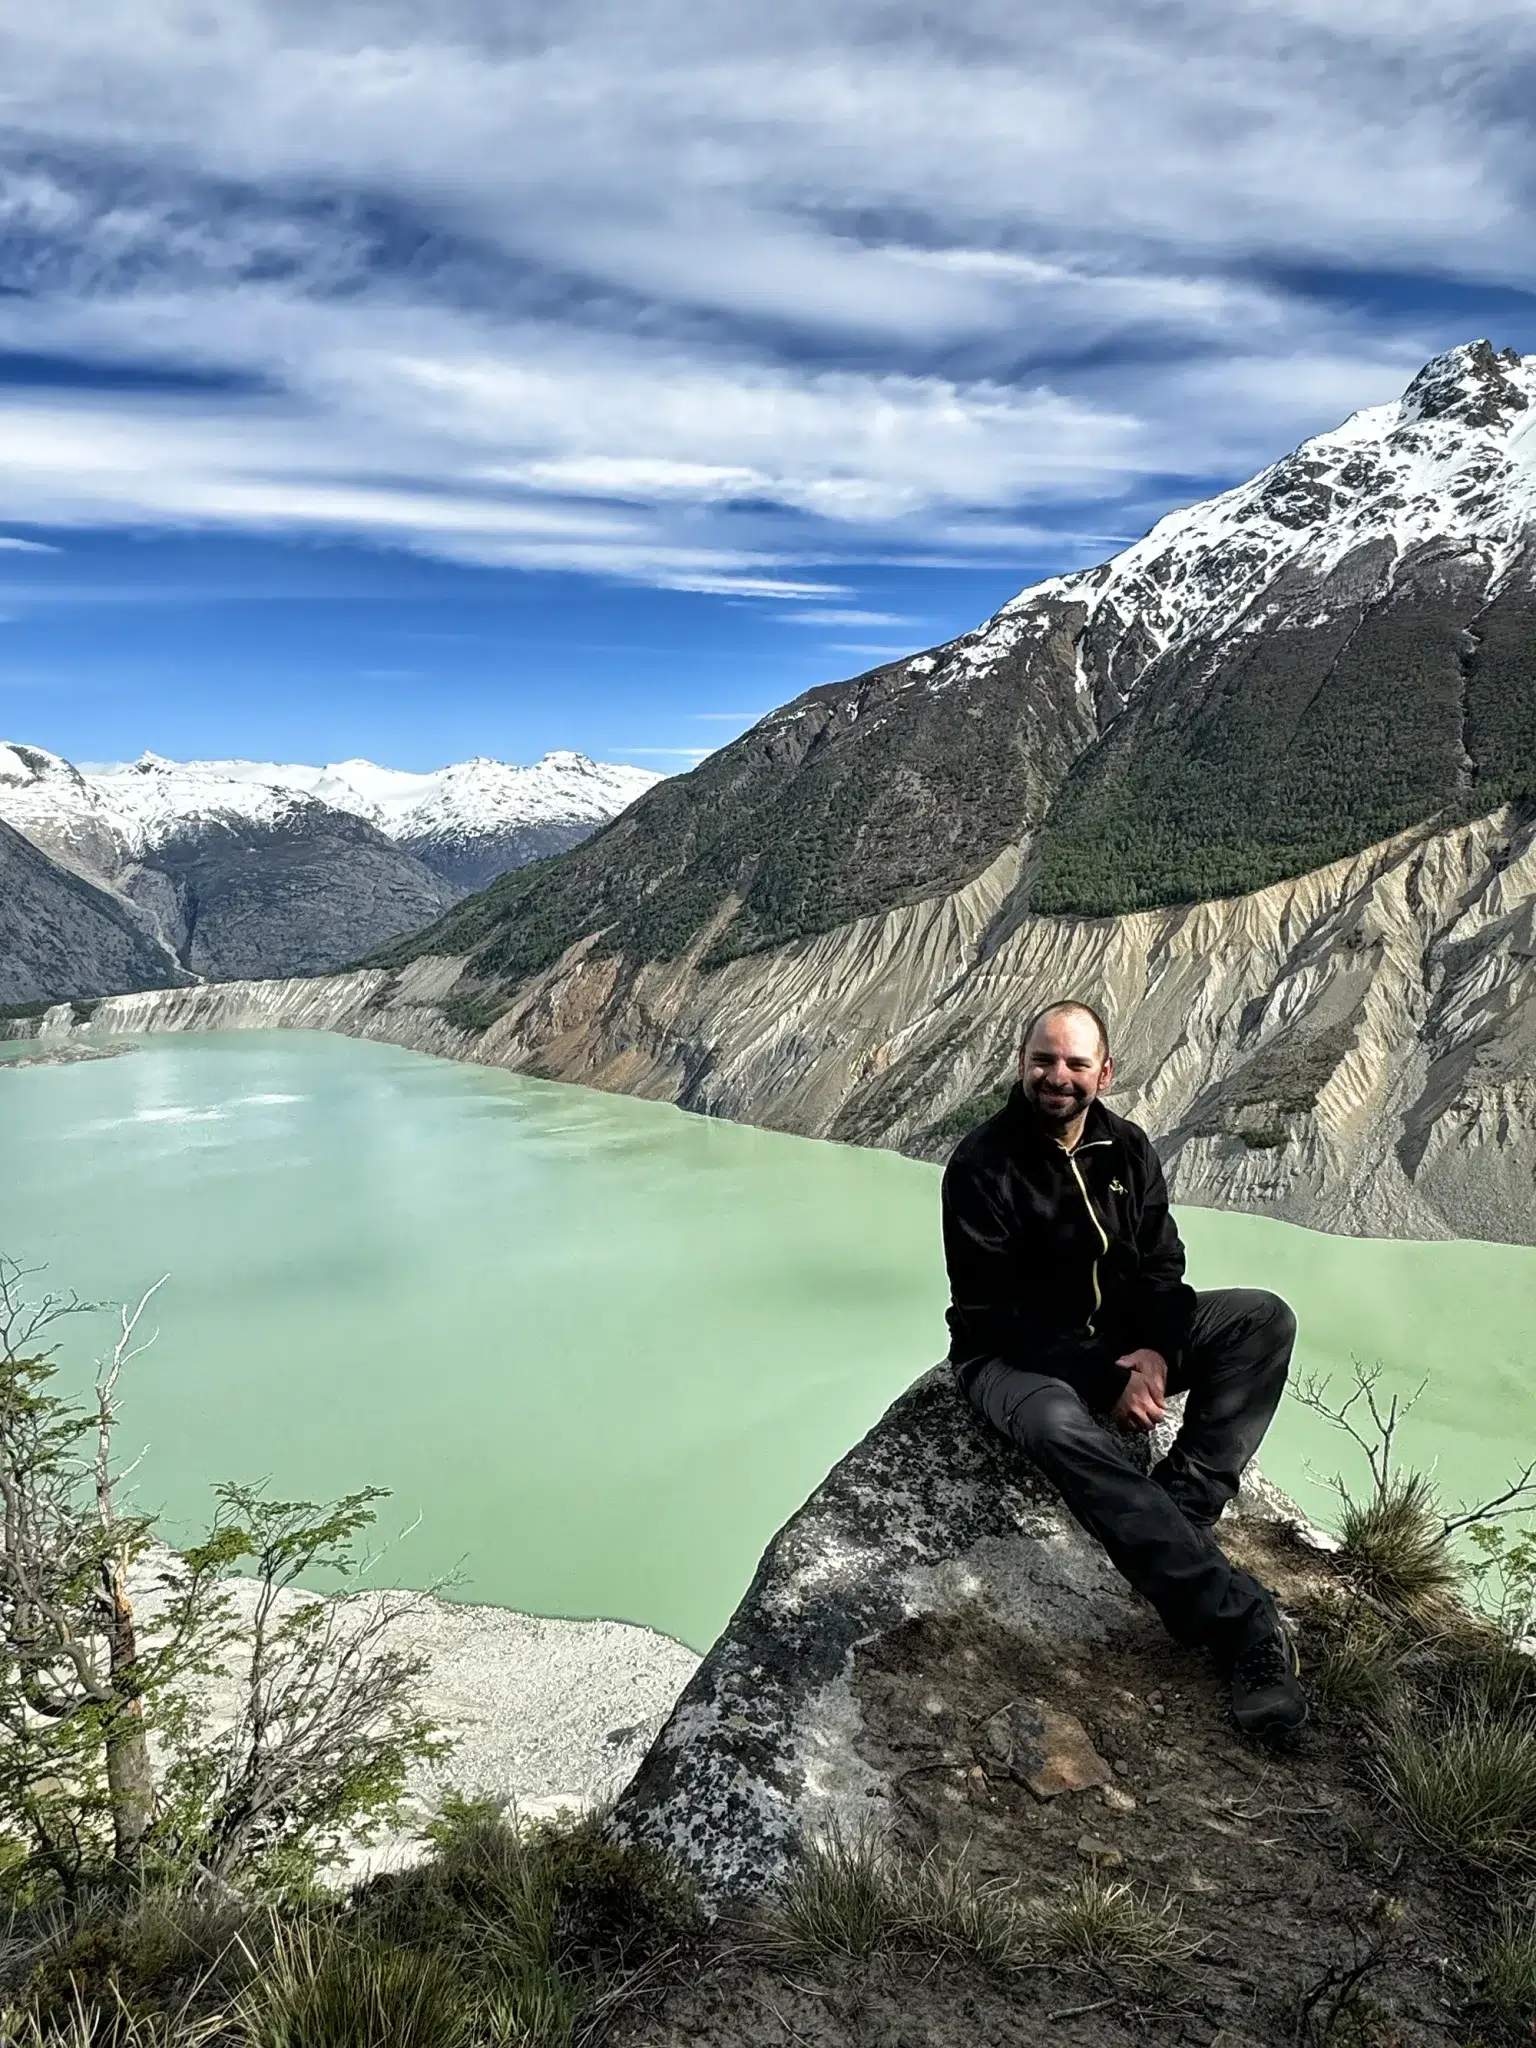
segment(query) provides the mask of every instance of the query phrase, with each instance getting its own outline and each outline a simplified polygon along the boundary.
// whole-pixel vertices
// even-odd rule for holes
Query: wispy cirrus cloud
[[[825,609],[851,560],[992,561],[1111,545],[1182,490],[1248,470],[1308,430],[1391,393],[1435,344],[1446,293],[1503,288],[1515,313],[1536,253],[1531,108],[1536,102],[1536,20],[1523,0],[1364,0],[1346,16],[1313,0],[1191,0],[1157,9],[1086,0],[1060,37],[1002,0],[961,0],[947,11],[791,0],[772,10],[685,8],[676,0],[577,0],[554,12],[525,1],[229,0],[198,17],[137,0],[100,0],[89,9],[16,10],[0,34],[0,343],[14,369],[0,396],[0,517],[14,524],[334,533],[448,557],[818,603],[824,626],[902,623]]]

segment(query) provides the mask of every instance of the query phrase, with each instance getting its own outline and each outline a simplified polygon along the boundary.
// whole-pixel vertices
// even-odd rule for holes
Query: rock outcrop
[[[893,1832],[899,1824],[903,1773],[1008,1776],[1044,1799],[1114,1784],[1113,1767],[1094,1750],[1076,1713],[1072,1682],[1109,1647],[1161,1639],[1160,1625],[1071,1518],[1050,1485],[977,1419],[939,1367],[901,1396],[772,1541],[742,1602],[688,1685],[613,1812],[618,1833],[674,1852],[710,1898],[759,1897],[774,1890],[807,1832]],[[958,1728],[943,1673],[888,1653],[919,1636],[963,1641],[958,1654],[1016,1663],[1020,1693],[968,1730]],[[1300,1521],[1296,1511],[1256,1477],[1239,1510],[1250,1519]],[[898,1663],[916,1683],[893,1715],[890,1694]]]

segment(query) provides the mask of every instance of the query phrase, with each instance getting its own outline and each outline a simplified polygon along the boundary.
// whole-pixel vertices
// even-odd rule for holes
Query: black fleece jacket
[[[950,1285],[950,1359],[962,1381],[983,1360],[991,1357],[1067,1380],[1096,1411],[1111,1408],[1130,1377],[1115,1357],[1145,1345],[1174,1362],[1189,1333],[1196,1297],[1184,1281],[1185,1258],[1158,1157],[1144,1130],[1093,1103],[1078,1145],[1070,1155],[1048,1135],[1016,1084],[1002,1111],[962,1139],[945,1169],[942,1192],[943,1238]]]

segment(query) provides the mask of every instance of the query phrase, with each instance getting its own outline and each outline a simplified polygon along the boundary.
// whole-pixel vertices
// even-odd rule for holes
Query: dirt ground
[[[696,1975],[623,2039],[634,2048],[989,2048],[1040,2041],[1071,2048],[1118,2048],[1143,2041],[1175,2048],[1417,2048],[1476,2040],[1461,2010],[1455,1959],[1469,1935],[1465,1904],[1383,1820],[1368,1795],[1365,1738],[1320,1715],[1283,1750],[1248,1742],[1226,1719],[1224,1682],[1213,1666],[1150,1630],[1116,1646],[1061,1650],[1049,1660],[978,1612],[902,1627],[857,1653],[853,1685],[863,1707],[866,1753],[895,1782],[904,1847],[966,1856],[979,1876],[1021,1879],[1025,1895],[1049,1900],[1094,1867],[1176,1903],[1196,1952],[1156,1977],[1050,1968],[1003,1980],[979,1968],[884,1961],[812,1971],[763,1967],[737,1930],[722,1927],[698,1952]],[[1107,1785],[1040,1799],[999,1765],[984,1731],[989,1718],[1018,1698],[1035,1698],[1077,1719],[1112,1772]],[[1314,1591],[1327,1563],[1284,1538],[1233,1531],[1228,1548],[1295,1607]]]

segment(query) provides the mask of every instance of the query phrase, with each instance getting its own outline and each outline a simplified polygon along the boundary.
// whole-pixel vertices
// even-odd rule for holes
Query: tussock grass
[[[226,2031],[224,2015],[195,2017],[187,2013],[135,2013],[115,1987],[110,1987],[101,1999],[93,1999],[77,1988],[62,2009],[45,2020],[36,2010],[0,2009],[0,2039],[10,2048],[204,2048]]]
[[[900,1947],[908,1931],[910,1878],[907,1864],[887,1838],[872,1829],[846,1833],[835,1827],[807,1843],[785,1882],[770,1920],[770,1943],[795,1959],[813,1963],[863,1959]]]
[[[522,1824],[495,1802],[451,1800],[430,1833],[435,1853],[426,1867],[383,1882],[358,1904],[357,1923],[376,1940],[428,1956],[451,1957],[464,1983],[476,2048],[560,2048],[601,2017],[639,1999],[666,1980],[689,1936],[703,1923],[695,1900],[664,1858],[652,1850],[609,1840],[600,1815]]]
[[[1473,1980],[1478,2004],[1506,2027],[1536,2039],[1536,1913],[1518,1914],[1506,1905],[1490,1938],[1474,1961]]]
[[[267,1965],[242,2002],[238,2019],[251,2048],[456,2048],[469,2043],[475,2001],[471,1989],[449,1959],[368,1940],[330,1924],[276,1924]]]
[[[1338,1531],[1342,1557],[1362,1591],[1390,1606],[1416,1616],[1428,1615],[1452,1601],[1462,1575],[1457,1558],[1445,1539],[1444,1519],[1429,1480],[1421,1473],[1394,1475],[1386,1486],[1363,1500],[1345,1499]]]
[[[771,1952],[798,1963],[823,1964],[867,1959],[880,1955],[961,1956],[1003,1973],[1029,1967],[1034,1960],[1029,1912],[1014,1881],[978,1879],[962,1861],[906,1856],[880,1832],[870,1829],[847,1833],[834,1828],[808,1842],[783,1887],[768,1922],[767,1942]]]
[[[1388,1802],[1399,1818],[1426,1846],[1470,1873],[1491,1877],[1536,1869],[1536,1721],[1491,1715],[1466,1702],[1445,1713],[1401,1714],[1381,1724],[1377,1775]]]
[[[1005,1879],[979,1880],[961,1862],[943,1861],[931,1855],[915,1868],[908,1887],[908,1924],[924,1946],[973,1959],[988,1968],[1004,1972],[1027,1968],[1034,1960],[1029,1910],[1021,1901],[1017,1884]]]
[[[110,1890],[13,1913],[0,1927],[0,2044],[45,2048],[198,2048],[207,2040],[244,2048],[564,2048],[666,1981],[700,1917],[693,1899],[657,1853],[609,1841],[597,1817],[524,1825],[490,1802],[454,1801],[431,1832],[432,1858],[414,1871],[377,1880],[346,1901],[295,1900],[257,1912],[168,1889]]]
[[[1157,1902],[1143,1889],[1093,1873],[1077,1881],[1061,1897],[1035,1904],[1030,1918],[1037,1954],[1069,1966],[1105,1972],[1143,1972],[1172,1965],[1191,1956],[1200,1945],[1182,1927],[1182,1908],[1169,1896]]]
[[[1456,1662],[1457,1694],[1469,1711],[1516,1725],[1536,1725],[1536,1658],[1499,1634],[1490,1634],[1470,1645]]]
[[[260,1945],[259,1918],[237,1903],[208,1895],[191,1897],[168,1884],[131,1889],[95,1888],[70,1901],[55,1896],[13,1911],[0,1928],[0,1995],[24,2000],[27,2012],[79,2034],[90,2011],[103,2041],[118,2036],[102,2031],[111,2020],[121,2034],[128,2010],[184,2011],[193,2001],[203,2006],[232,1997],[251,1974]]]
[[[1307,1684],[1314,1703],[1324,1718],[1337,1718],[1346,1714],[1381,1715],[1394,1700],[1400,1690],[1403,1662],[1413,1646],[1373,1605],[1361,1599],[1352,1599],[1321,1608],[1313,1617],[1317,1640],[1308,1665]]]
[[[1056,1899],[1027,1900],[1014,1880],[978,1880],[962,1861],[907,1857],[874,1830],[848,1835],[834,1830],[808,1844],[783,1889],[771,1922],[769,1942],[781,1955],[801,1963],[818,1964],[917,1954],[967,1959],[1004,1974],[1042,1967],[1115,1970],[1134,1973],[1177,1963],[1199,1946],[1184,1934],[1176,1902],[1156,1902],[1131,1885],[1088,1875]]]

